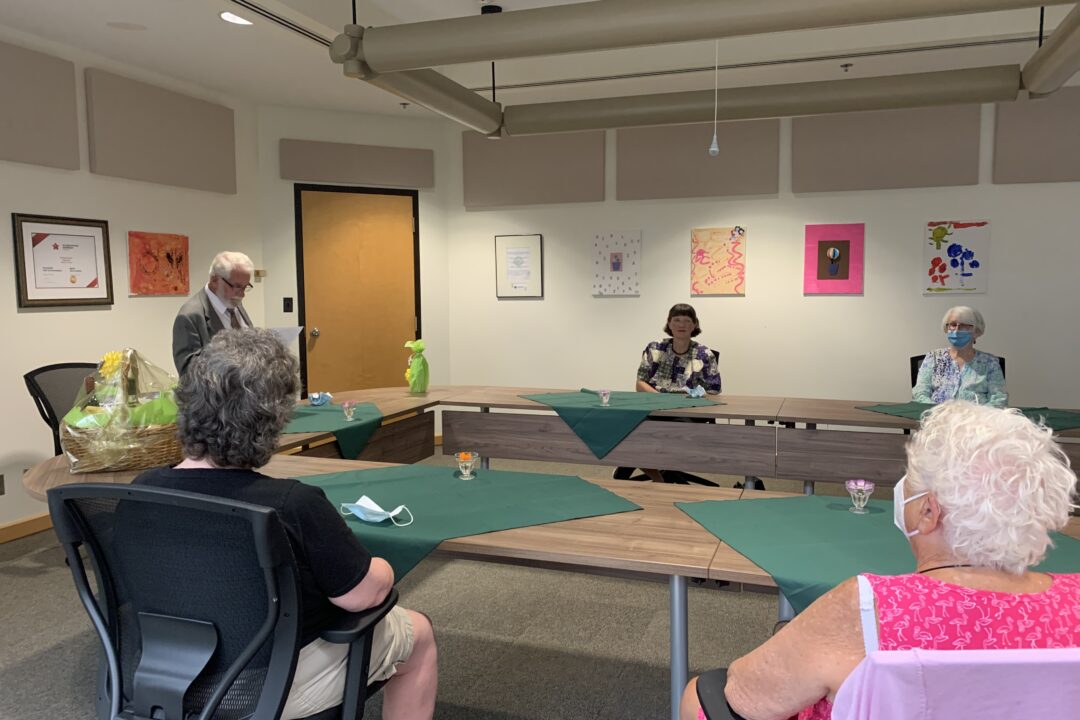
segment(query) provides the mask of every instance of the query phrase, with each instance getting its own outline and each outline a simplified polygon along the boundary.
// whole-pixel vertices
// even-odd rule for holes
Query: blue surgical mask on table
[[[965,347],[972,341],[973,335],[971,331],[961,330],[954,330],[947,333],[947,339],[952,346],[958,349]]]
[[[413,516],[410,510],[402,504],[390,511],[385,510],[365,494],[354,503],[342,503],[340,507],[342,514],[353,514],[363,521],[377,523],[390,519],[395,526],[403,527],[412,524]],[[408,522],[397,522],[396,517],[402,513],[408,513]]]
[[[909,498],[904,498],[904,485],[906,478],[905,474],[893,488],[894,523],[899,530],[907,537],[911,537],[919,533],[918,529],[909,532],[906,528],[904,516],[904,509],[907,503],[929,494],[928,491],[921,492]]]

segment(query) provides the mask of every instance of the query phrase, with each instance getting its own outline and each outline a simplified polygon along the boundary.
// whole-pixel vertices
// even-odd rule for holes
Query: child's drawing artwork
[[[640,292],[640,274],[642,231],[638,231],[597,233],[594,237],[593,260],[593,278],[592,295],[597,296],[638,296]]]
[[[720,228],[697,228],[692,230],[691,245],[691,295],[722,295],[745,296],[747,232],[743,226]]]
[[[923,273],[924,294],[950,294],[983,293],[987,291],[990,244],[990,227],[988,221],[932,221],[927,223],[923,235]]]
[[[849,224],[835,224],[807,225],[805,229],[804,278],[804,294],[863,294],[864,243],[865,227],[862,223]]]

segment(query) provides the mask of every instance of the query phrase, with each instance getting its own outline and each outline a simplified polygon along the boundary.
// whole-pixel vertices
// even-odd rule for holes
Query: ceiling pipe
[[[1034,54],[1023,67],[1022,76],[1024,87],[1033,95],[1044,95],[1057,91],[1075,74],[1080,71],[1080,3],[1061,22],[1047,41]]]
[[[799,30],[829,28],[873,23],[1068,4],[1063,0],[728,0],[605,0],[504,13],[368,28],[359,44],[358,56],[376,72],[393,72],[463,63],[581,52]]]
[[[411,102],[420,105],[478,132],[490,135],[498,132],[502,123],[502,104],[489,101],[461,85],[430,69],[415,70],[384,75],[374,71],[364,63],[359,54],[360,43],[366,30],[358,25],[347,25],[344,32],[331,43],[328,53],[334,62],[342,65],[345,76],[361,79]]]
[[[1020,67],[1014,65],[861,79],[826,81],[728,89],[719,91],[717,102],[717,117],[722,121],[945,105],[1014,101],[1020,92]],[[512,136],[575,131],[619,127],[694,123],[711,121],[714,107],[713,90],[509,106],[504,111],[504,132]]]

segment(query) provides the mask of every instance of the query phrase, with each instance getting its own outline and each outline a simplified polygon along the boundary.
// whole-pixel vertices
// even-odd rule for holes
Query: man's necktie
[[[227,308],[227,314],[229,315],[232,329],[240,329],[243,327],[240,322],[236,310],[232,308]]]

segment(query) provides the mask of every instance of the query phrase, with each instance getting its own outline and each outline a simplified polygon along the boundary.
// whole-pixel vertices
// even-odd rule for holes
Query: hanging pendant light
[[[708,152],[711,157],[717,157],[719,154],[719,149],[717,133],[717,115],[718,93],[718,59],[719,39],[715,40],[714,59],[714,115],[713,126],[714,124],[712,139]]]

